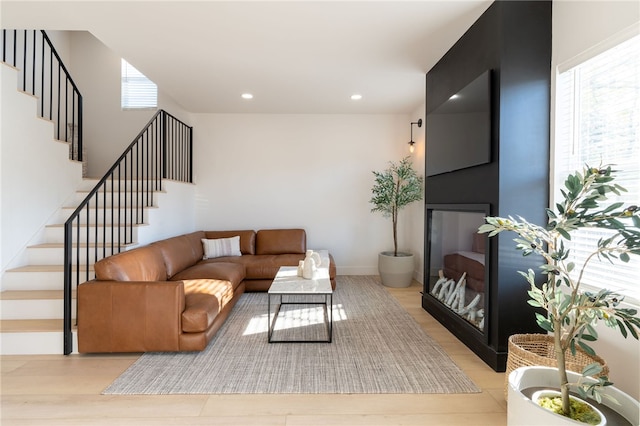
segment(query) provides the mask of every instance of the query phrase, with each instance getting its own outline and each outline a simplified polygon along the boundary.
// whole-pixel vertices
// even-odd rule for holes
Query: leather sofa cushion
[[[213,295],[202,293],[185,294],[185,300],[186,308],[182,313],[182,331],[187,333],[190,332],[204,332],[220,312],[220,305],[218,299]]]
[[[94,267],[97,280],[128,281],[167,281],[167,273],[163,256],[158,247],[152,245],[142,247],[127,251],[107,257],[95,263]]]
[[[217,315],[233,298],[234,294],[234,290],[231,282],[226,280],[214,279],[194,279],[192,280],[183,280],[185,291],[185,309],[182,314],[182,326],[183,332],[201,332],[207,330],[214,320]]]
[[[283,254],[279,255],[261,255],[234,257],[227,257],[212,259],[208,259],[202,262],[214,264],[218,262],[233,263],[243,265],[245,270],[245,279],[268,279],[273,280],[278,271],[281,266],[297,266],[300,260],[304,259],[305,254]]]
[[[204,257],[204,253],[202,244],[201,240],[206,237],[204,231],[199,231],[184,235],[190,242],[191,246],[194,251],[194,257],[199,261]]]
[[[306,232],[302,229],[273,229],[269,230],[259,230],[256,234],[256,255],[268,255],[291,254],[305,254],[306,250]]]
[[[197,263],[203,256],[202,244],[200,240],[196,240],[197,236],[204,236],[204,232],[195,232],[195,233],[174,237],[156,242],[152,244],[160,249],[166,266],[167,276],[170,278],[181,271]]]
[[[205,261],[201,262],[173,276],[170,280],[186,280],[211,279],[224,280],[228,281],[232,284],[232,288],[236,289],[246,276],[245,272],[245,268],[241,263],[219,262],[214,263]]]
[[[255,231],[251,230],[237,230],[233,231],[204,231],[205,237],[203,238],[210,239],[227,238],[236,236],[240,236],[240,250],[243,255],[251,255],[255,254],[255,247],[256,235]],[[202,259],[203,255],[199,258]]]

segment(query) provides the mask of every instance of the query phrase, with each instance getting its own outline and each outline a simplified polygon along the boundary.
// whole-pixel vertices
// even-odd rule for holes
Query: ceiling
[[[382,114],[411,113],[424,102],[425,74],[489,6],[493,0],[357,1],[85,1],[19,1],[3,0],[0,4],[0,21],[3,29],[87,30],[140,70],[186,110],[198,113],[249,113]],[[359,102],[349,99],[355,93],[363,95]],[[243,93],[254,94],[253,100],[241,99]]]

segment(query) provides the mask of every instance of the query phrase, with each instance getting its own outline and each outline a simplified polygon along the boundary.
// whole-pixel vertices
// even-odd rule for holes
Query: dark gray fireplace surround
[[[525,258],[515,249],[514,236],[507,233],[486,240],[486,276],[483,300],[485,321],[482,330],[453,312],[429,292],[430,270],[431,213],[441,205],[456,211],[455,206],[484,206],[492,216],[522,216],[535,223],[546,223],[544,208],[548,205],[551,53],[551,1],[496,1],[486,11],[426,75],[426,117],[453,95],[490,69],[491,112],[490,117],[491,149],[489,162],[432,176],[427,169],[425,205],[425,273],[422,306],[496,371],[505,371],[508,337],[516,333],[539,332],[532,309],[527,303],[527,284],[517,271],[537,267],[537,259]],[[426,126],[426,156],[429,156],[429,130]]]

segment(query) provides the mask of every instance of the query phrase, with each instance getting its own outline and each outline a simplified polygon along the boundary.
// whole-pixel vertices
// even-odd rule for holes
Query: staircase
[[[2,355],[19,354],[63,354],[63,294],[64,272],[63,268],[64,246],[64,223],[78,205],[98,183],[98,179],[83,179],[82,183],[68,203],[61,207],[52,222],[44,227],[42,242],[28,246],[26,250],[26,265],[6,270],[2,280],[3,291],[0,295],[1,329],[1,350]],[[103,232],[105,219],[98,214],[98,223],[93,221],[96,216],[94,208],[90,213],[89,242],[82,238],[80,246],[107,250],[107,255],[111,254],[111,234]],[[80,265],[81,283],[86,278],[93,279],[93,259]],[[137,229],[147,225],[139,225],[134,228],[133,243],[122,244],[123,251],[135,247],[138,240]],[[73,292],[72,318],[75,325],[75,292]],[[124,191],[122,197],[131,197],[130,191]],[[74,348],[77,348],[74,326]],[[111,194],[106,192],[106,199],[111,200]],[[156,207],[145,207],[148,212]],[[106,244],[101,239],[106,234]],[[99,242],[94,241],[97,233]],[[111,218],[107,216],[106,222],[110,222]]]
[[[21,71],[5,59],[7,50],[3,49],[0,69],[2,112],[2,156],[6,155],[1,176],[2,194],[2,268],[0,302],[0,354],[70,354],[77,348],[75,288],[81,283],[94,278],[93,264],[101,258],[160,239],[192,231],[195,221],[195,188],[192,184],[192,128],[164,111],[159,110],[102,179],[82,179],[82,135],[65,129],[81,128],[81,112],[69,115],[51,112],[36,92],[41,85],[21,83],[29,74],[38,75],[32,65],[32,72]],[[33,43],[33,52],[41,51],[36,39]],[[8,31],[2,30],[3,46],[10,45],[4,41]],[[50,96],[59,104],[63,95]],[[24,31],[24,39],[28,40],[30,32]],[[59,124],[55,119],[67,122],[67,126]],[[74,106],[77,98],[71,95]],[[165,193],[170,188],[170,199]],[[156,227],[147,226],[155,221]],[[164,209],[155,208],[162,203]]]

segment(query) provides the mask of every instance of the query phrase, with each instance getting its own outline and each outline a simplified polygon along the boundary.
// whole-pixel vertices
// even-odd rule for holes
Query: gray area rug
[[[423,331],[415,321],[373,276],[338,276],[333,299],[334,326],[332,343],[267,343],[267,293],[248,293],[244,294],[221,329],[203,352],[145,353],[109,386],[102,394],[231,394],[264,393],[472,393],[481,391],[453,362],[439,345]],[[314,305],[289,305],[278,320],[274,338],[322,339],[326,337],[322,309]]]

